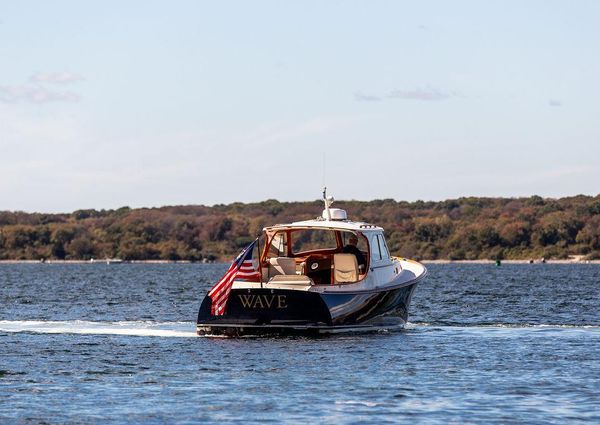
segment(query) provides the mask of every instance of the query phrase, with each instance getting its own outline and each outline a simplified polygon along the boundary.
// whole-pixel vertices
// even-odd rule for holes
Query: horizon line
[[[179,207],[202,207],[213,208],[219,206],[227,206],[235,204],[249,205],[262,203],[272,201],[284,204],[322,202],[322,199],[285,201],[272,198],[262,200],[245,202],[241,201],[234,201],[227,203],[221,203],[205,204],[199,203],[177,204],[165,204],[158,206],[136,206],[124,205],[119,207],[105,208],[90,207],[88,208],[78,208],[69,212],[67,211],[35,211],[18,209],[12,210],[0,210],[0,213],[17,213],[36,214],[69,215],[79,211],[86,211],[90,210],[99,211],[114,211],[126,208],[132,210],[153,209],[157,209]],[[529,199],[534,197],[538,197],[544,200],[558,200],[581,197],[592,198],[600,196],[600,193],[593,195],[579,193],[579,194],[556,197],[546,196],[542,196],[535,194],[524,196],[485,196],[469,195],[453,198],[449,198],[437,200],[430,199],[430,200],[419,199],[413,200],[400,200],[393,198],[376,198],[368,200],[350,199],[336,199],[334,203],[355,202],[368,203],[378,201],[393,201],[397,203],[405,203],[412,204],[420,202],[427,203],[438,203],[476,198],[483,199],[503,199],[508,200]]]

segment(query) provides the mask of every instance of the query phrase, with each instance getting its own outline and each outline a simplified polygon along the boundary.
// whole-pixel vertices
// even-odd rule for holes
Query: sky
[[[600,194],[600,33],[598,1],[295,1],[16,1],[0,0],[0,209],[34,212],[68,212],[83,208],[155,207],[169,205],[251,202],[264,200],[301,201],[319,199],[323,183],[336,199],[444,200],[466,196],[561,196]]]

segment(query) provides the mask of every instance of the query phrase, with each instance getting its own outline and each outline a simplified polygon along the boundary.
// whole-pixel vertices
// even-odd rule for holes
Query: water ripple
[[[401,331],[310,338],[306,337],[229,339],[196,337],[194,320],[201,297],[228,266],[224,265],[79,265],[1,265],[0,276],[0,423],[213,423],[217,422],[258,423],[270,422],[369,423],[600,423],[600,319],[596,302],[600,297],[600,266],[549,265],[539,266],[429,265],[430,276],[414,295],[410,323]]]

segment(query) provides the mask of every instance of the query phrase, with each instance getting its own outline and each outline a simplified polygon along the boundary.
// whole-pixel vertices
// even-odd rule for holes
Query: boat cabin
[[[330,209],[328,219],[324,218],[274,226],[265,228],[266,245],[262,251],[260,260],[263,282],[285,282],[289,283],[294,282],[313,285],[334,285],[359,282],[365,278],[373,264],[386,260],[392,262],[383,234],[383,228],[360,222],[354,222],[347,220],[345,211],[337,209]]]

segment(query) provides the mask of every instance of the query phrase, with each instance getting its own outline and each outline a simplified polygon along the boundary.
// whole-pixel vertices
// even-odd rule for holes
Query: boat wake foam
[[[183,337],[192,338],[197,336],[194,322],[167,322],[133,321],[100,322],[77,320],[65,321],[25,320],[17,321],[0,320],[0,332],[13,333],[71,334],[140,336],[151,337]],[[536,324],[444,324],[420,322],[410,322],[405,325],[404,330],[409,331],[427,331],[431,330],[475,332],[486,331],[496,332],[509,331],[563,331],[567,330],[600,333],[600,325]]]
[[[408,322],[405,327],[406,330],[431,329],[466,331],[470,330],[479,331],[491,330],[500,331],[557,331],[562,330],[585,331],[600,332],[600,325],[551,324],[525,324],[503,323],[462,324],[458,323],[438,323],[416,322]]]
[[[39,321],[35,320],[15,321],[0,320],[0,332],[10,332],[10,333],[21,332],[60,334],[122,335],[133,336],[176,337],[196,337],[195,323],[191,322],[159,322],[137,321],[97,322],[76,320],[70,321]]]

